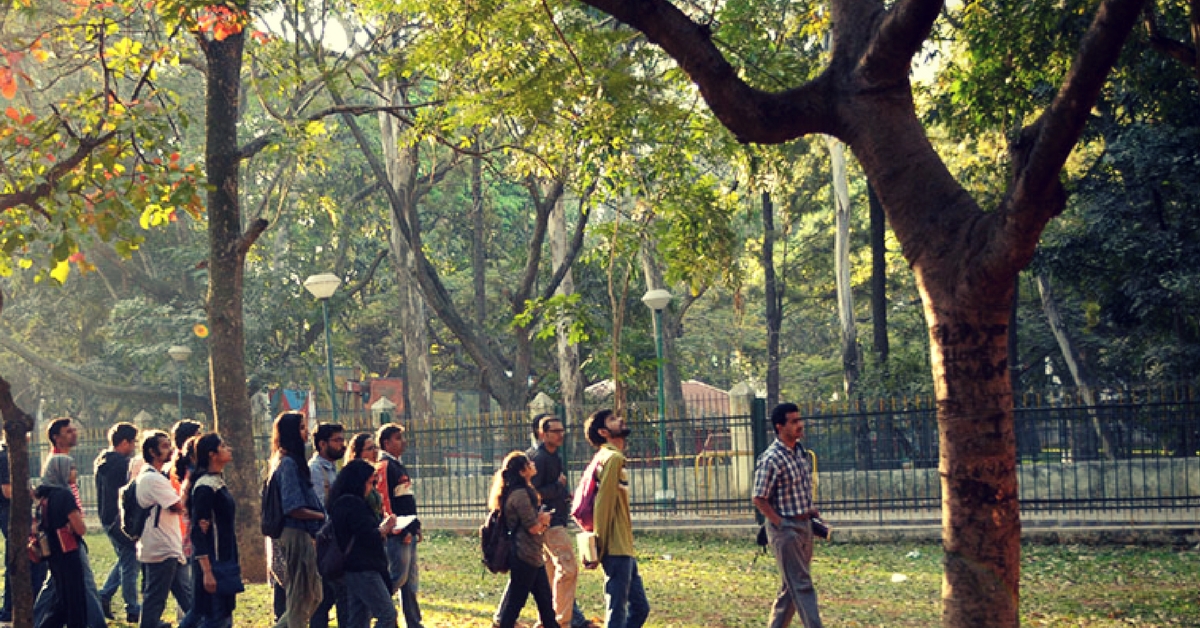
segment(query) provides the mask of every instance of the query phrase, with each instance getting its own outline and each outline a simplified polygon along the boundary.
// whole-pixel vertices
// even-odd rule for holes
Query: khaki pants
[[[317,571],[315,542],[309,534],[297,528],[285,527],[280,538],[276,542],[280,546],[286,568],[282,583],[286,591],[286,610],[275,624],[275,628],[306,628],[313,613],[322,600],[323,594],[322,581]]]
[[[557,621],[564,628],[572,625],[573,612],[578,574],[578,563],[574,552],[572,536],[565,526],[555,526],[546,530],[543,537],[543,555],[545,559],[547,573],[553,592],[553,604]]]

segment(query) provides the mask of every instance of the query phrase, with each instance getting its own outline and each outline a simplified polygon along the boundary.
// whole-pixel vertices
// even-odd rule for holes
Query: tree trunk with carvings
[[[915,111],[909,76],[911,60],[920,50],[942,8],[941,0],[899,0],[888,5],[872,0],[830,0],[831,61],[814,80],[781,92],[766,92],[746,84],[713,41],[710,25],[697,24],[667,0],[584,0],[637,29],[672,56],[690,76],[719,120],[742,142],[778,143],[818,132],[836,137],[848,145],[875,189],[915,276],[925,309],[938,410],[943,510],[944,577],[942,590],[944,627],[1019,626],[1020,527],[1013,425],[1013,397],[1007,362],[1008,313],[1016,274],[1029,263],[1045,224],[1065,208],[1065,194],[1058,175],[1077,140],[1112,66],[1141,9],[1142,0],[1103,0],[1055,99],[1011,146],[1012,173],[1008,191],[998,205],[986,212],[952,176],[931,145]]]

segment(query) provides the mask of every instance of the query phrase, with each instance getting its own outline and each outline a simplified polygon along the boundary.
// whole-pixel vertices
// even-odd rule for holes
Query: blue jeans
[[[142,611],[139,624],[143,628],[157,628],[168,600],[168,594],[173,595],[185,612],[190,611],[192,607],[193,597],[191,578],[187,573],[188,568],[186,564],[172,558],[161,562],[144,564],[145,573],[144,580],[145,588]]]
[[[107,624],[101,607],[93,573],[91,568],[86,545],[81,543],[80,548],[85,590],[87,590],[87,599],[83,602],[87,605],[88,628],[107,628]],[[34,604],[35,626],[40,624],[50,610],[55,598],[55,585],[54,578],[48,577]]]
[[[98,593],[102,600],[112,600],[119,585],[121,590],[127,615],[140,614],[137,580],[140,565],[137,560],[135,543],[126,537],[120,530],[118,521],[105,528],[105,532],[117,556],[117,561],[112,567]]]
[[[392,601],[388,584],[378,571],[346,572],[342,580],[346,594],[345,610],[339,609],[339,628],[368,628],[371,617],[376,619],[375,628],[397,628],[398,615]]]
[[[419,588],[419,574],[417,560],[417,542],[414,536],[409,543],[403,543],[404,534],[388,536],[385,547],[388,558],[389,572],[393,586],[399,590],[401,604],[407,628],[422,628],[421,615],[417,595]]]
[[[605,628],[641,628],[648,617],[650,608],[638,569],[636,558],[629,556],[605,556],[600,560],[605,573],[605,591],[606,611]]]

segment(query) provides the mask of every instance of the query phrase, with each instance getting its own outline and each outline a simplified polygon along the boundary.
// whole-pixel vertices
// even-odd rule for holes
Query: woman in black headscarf
[[[81,602],[88,597],[84,582],[83,554],[79,548],[84,544],[83,537],[87,531],[83,516],[70,487],[76,480],[77,472],[73,459],[67,455],[55,454],[48,459],[43,470],[41,482],[35,493],[40,509],[40,529],[45,532],[50,546],[49,571],[55,582],[52,592],[55,597],[45,619],[40,625],[44,628],[87,628],[87,606]]]

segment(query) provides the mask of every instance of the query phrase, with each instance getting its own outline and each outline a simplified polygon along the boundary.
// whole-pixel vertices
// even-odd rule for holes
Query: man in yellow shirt
[[[634,553],[628,477],[625,467],[626,458],[623,453],[631,430],[626,427],[624,419],[608,409],[601,409],[589,416],[584,425],[588,441],[599,449],[595,455],[598,462],[596,495],[593,513],[594,531],[600,562],[605,572],[606,628],[641,628],[649,615],[650,609]],[[582,483],[592,478],[581,478]]]

